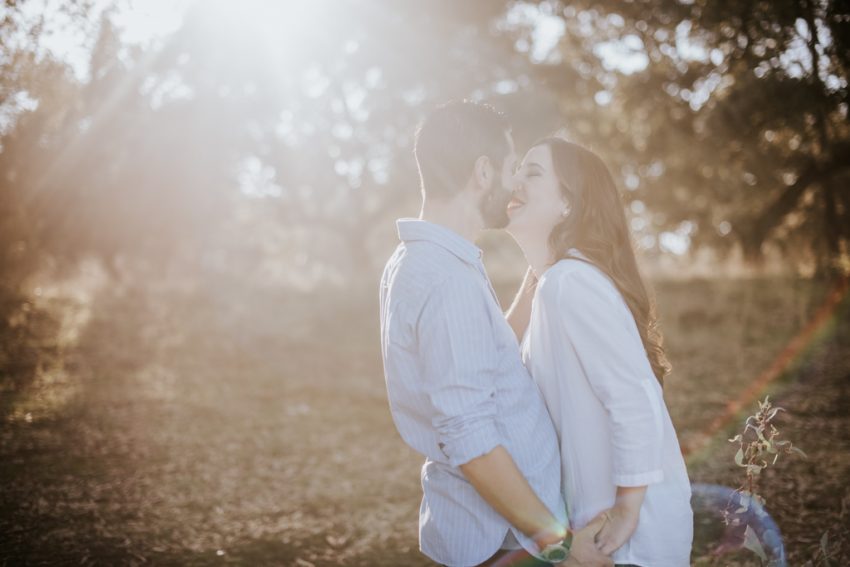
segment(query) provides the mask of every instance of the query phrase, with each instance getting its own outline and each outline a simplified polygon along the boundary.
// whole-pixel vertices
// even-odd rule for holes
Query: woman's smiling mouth
[[[510,211],[514,210],[523,206],[525,203],[523,200],[514,195],[510,201],[507,206],[507,210]]]

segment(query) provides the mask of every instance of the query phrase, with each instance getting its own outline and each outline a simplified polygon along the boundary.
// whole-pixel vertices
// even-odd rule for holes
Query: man
[[[450,566],[490,565],[513,549],[523,548],[540,559],[542,551],[562,550],[569,545],[565,508],[560,489],[560,461],[555,431],[540,394],[521,362],[516,337],[504,317],[481,260],[481,251],[472,243],[483,229],[506,227],[512,173],[517,160],[507,121],[490,107],[468,102],[453,102],[436,109],[419,127],[414,151],[420,175],[423,203],[419,219],[400,219],[397,224],[401,243],[386,265],[381,284],[381,340],[388,397],[395,425],[405,442],[426,457],[421,474],[423,493],[419,522],[420,550],[435,561]],[[574,536],[568,565],[612,565],[610,559],[598,552],[592,540],[603,522],[599,518]]]

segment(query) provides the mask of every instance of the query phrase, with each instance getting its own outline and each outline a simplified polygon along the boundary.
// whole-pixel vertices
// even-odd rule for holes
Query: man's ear
[[[475,162],[473,175],[477,188],[489,189],[492,183],[495,174],[489,157],[485,156],[480,156]]]

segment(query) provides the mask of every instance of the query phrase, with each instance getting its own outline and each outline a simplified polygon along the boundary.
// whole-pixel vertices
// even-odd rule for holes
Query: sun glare
[[[332,3],[326,0],[318,0],[309,2],[262,0],[248,0],[237,3],[221,0],[215,0],[211,2],[196,3],[190,10],[190,14],[203,20],[202,27],[209,33],[222,33],[235,39],[261,41],[272,57],[276,59],[282,56],[308,57],[326,31],[325,24],[329,18],[335,17]],[[339,3],[335,11],[340,12]]]

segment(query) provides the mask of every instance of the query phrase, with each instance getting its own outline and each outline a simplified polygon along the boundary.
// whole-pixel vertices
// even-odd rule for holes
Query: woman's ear
[[[561,214],[562,219],[568,218],[574,211],[574,199],[572,194],[564,191],[560,191],[561,203],[562,203]]]

